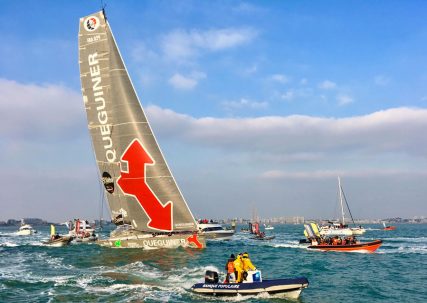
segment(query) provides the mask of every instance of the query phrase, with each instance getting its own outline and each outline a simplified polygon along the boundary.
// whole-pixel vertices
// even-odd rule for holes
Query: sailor
[[[245,252],[242,257],[243,263],[243,269],[245,272],[249,270],[256,270],[256,268],[251,261],[247,252]]]
[[[229,258],[225,267],[225,269],[227,272],[225,283],[235,283],[236,281],[234,262],[235,260],[236,259],[234,254],[231,254]]]
[[[243,269],[243,265],[242,254],[240,253],[237,257],[234,262],[233,261],[236,277],[236,281],[237,283],[241,283],[243,280],[243,274],[244,270]]]

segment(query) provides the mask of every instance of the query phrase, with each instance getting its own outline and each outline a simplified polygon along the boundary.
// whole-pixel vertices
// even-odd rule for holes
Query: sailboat
[[[89,130],[101,181],[104,186],[112,220],[117,226],[108,239],[98,240],[98,244],[110,247],[127,248],[161,248],[190,247],[201,248],[205,247],[205,240],[197,234],[196,222],[166,162],[140,103],[121,56],[105,14],[104,10],[80,19],[79,36],[79,54],[80,74],[83,98],[87,116]]]
[[[363,235],[366,231],[362,226],[354,227],[349,227],[345,222],[344,201],[346,205],[353,223],[355,225],[352,215],[343,190],[341,184],[341,180],[338,176],[338,188],[339,198],[341,210],[341,222],[333,222],[329,221],[330,224],[321,226],[319,231],[322,236],[324,235],[328,236],[335,235],[343,235],[347,236],[354,235]]]

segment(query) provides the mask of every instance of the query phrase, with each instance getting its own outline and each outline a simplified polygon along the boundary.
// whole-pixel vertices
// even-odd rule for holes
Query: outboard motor
[[[211,284],[218,283],[219,279],[218,274],[216,271],[212,271],[208,270],[205,273],[205,283],[207,284]]]

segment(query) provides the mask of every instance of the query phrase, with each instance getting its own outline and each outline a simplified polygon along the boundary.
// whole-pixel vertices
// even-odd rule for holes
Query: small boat
[[[396,228],[396,226],[386,226],[385,222],[382,222],[384,227],[383,230],[389,230],[387,231],[391,230],[395,230]]]
[[[309,249],[319,250],[326,251],[350,252],[365,252],[372,253],[379,248],[382,244],[382,240],[373,240],[375,241],[360,243],[362,242],[358,242],[353,244],[338,245],[340,244],[335,245],[325,244],[313,244],[308,246]]]
[[[205,278],[205,282],[194,284],[191,288],[192,291],[197,294],[214,296],[228,296],[249,295],[268,294],[276,297],[292,299],[297,299],[300,295],[303,289],[307,288],[309,284],[307,278],[303,277],[283,279],[262,280],[261,273],[258,269],[254,271],[249,271],[246,280],[242,283],[218,283],[218,273],[213,271],[206,271]]]
[[[56,247],[60,247],[68,245],[72,240],[73,238],[70,236],[62,236],[56,233],[55,230],[55,226],[53,225],[51,225],[51,236],[48,240],[41,242],[44,244],[50,246]]]
[[[307,243],[311,244],[308,247],[309,249],[325,251],[352,252],[365,252],[372,253],[379,248],[382,244],[382,240],[375,240],[370,242],[366,242],[362,243],[356,240],[356,238],[352,235],[342,239],[338,236],[328,237],[322,236],[319,232],[319,226],[315,223],[308,224],[304,224],[305,230],[305,234],[308,240],[300,240],[300,244]]]
[[[275,238],[275,236],[268,236],[264,234],[266,233],[262,232],[258,232],[260,233],[255,234],[255,236],[250,239],[259,240],[271,240]]]
[[[69,231],[68,235],[73,238],[76,242],[92,242],[97,240],[98,238],[96,234],[95,233],[95,229],[91,226],[87,220],[75,219],[74,221],[70,221],[65,224],[69,227]]]
[[[30,225],[28,224],[25,224],[24,219],[21,219],[21,225],[19,229],[15,234],[21,236],[31,235],[37,233],[37,231],[33,229],[34,228]]]
[[[198,233],[206,239],[230,240],[233,236],[234,235],[235,231],[234,229],[225,229],[221,224],[214,222],[207,222],[203,220],[199,220],[197,224],[197,226],[199,231]]]
[[[91,137],[101,184],[109,205],[110,215],[117,228],[111,232],[109,238],[96,241],[99,245],[114,248],[139,248],[143,249],[189,247],[203,249],[206,245],[204,237],[199,235],[196,222],[170,170],[139,100],[120,53],[104,10],[80,18],[78,37],[80,76],[84,105],[87,116],[87,124]]]
[[[267,230],[274,230],[274,227],[273,226],[264,224],[264,229]]]

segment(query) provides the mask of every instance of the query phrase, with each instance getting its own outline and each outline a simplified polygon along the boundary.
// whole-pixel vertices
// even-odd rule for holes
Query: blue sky
[[[336,177],[340,174],[354,216],[367,218],[427,216],[427,148],[425,130],[427,123],[427,49],[426,3],[421,1],[212,1],[105,1],[108,19],[136,89],[171,168],[194,214],[199,217],[250,217],[254,207],[262,217],[299,215],[309,218],[330,218],[336,215]],[[99,188],[80,90],[77,39],[79,18],[99,10],[101,1],[0,1],[0,108],[3,117],[0,121],[2,171],[0,180],[5,190],[0,195],[1,219],[37,216],[57,220],[79,217],[95,218],[99,216]]]

